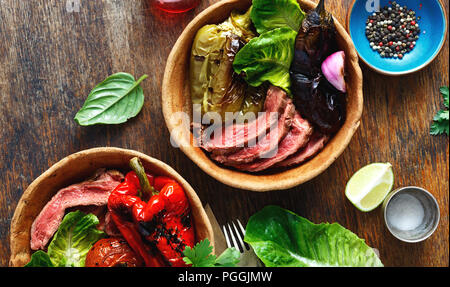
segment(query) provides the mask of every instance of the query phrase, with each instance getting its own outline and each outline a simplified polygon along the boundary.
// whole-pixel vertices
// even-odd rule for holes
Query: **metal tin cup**
[[[387,196],[383,203],[382,209],[386,225],[391,234],[400,240],[405,242],[414,243],[422,241],[428,238],[436,229],[438,225],[440,217],[440,212],[438,204],[433,195],[424,189],[413,186],[399,188],[393,191]]]

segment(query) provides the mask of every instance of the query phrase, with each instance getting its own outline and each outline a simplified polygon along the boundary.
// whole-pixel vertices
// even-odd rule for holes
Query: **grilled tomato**
[[[128,244],[125,239],[117,237],[111,237],[102,239],[96,242],[89,251],[86,257],[85,266],[88,267],[139,267],[143,266],[143,262],[136,254],[131,248]]]

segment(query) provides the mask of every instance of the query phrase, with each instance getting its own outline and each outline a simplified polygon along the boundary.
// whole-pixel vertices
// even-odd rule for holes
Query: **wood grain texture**
[[[209,203],[220,225],[235,217],[245,221],[255,212],[269,204],[276,204],[289,209],[315,222],[338,222],[366,240],[369,245],[379,249],[385,266],[449,266],[449,229],[448,204],[449,142],[446,136],[429,136],[429,128],[432,117],[442,106],[442,100],[438,90],[440,86],[449,84],[449,46],[447,38],[441,53],[428,67],[414,74],[400,77],[389,77],[378,74],[361,64],[364,76],[364,109],[360,127],[345,151],[325,172],[313,180],[290,190],[259,193],[239,190],[223,185],[205,174],[178,149],[171,147],[169,135],[163,119],[160,100],[162,78],[167,57],[177,38],[192,18],[216,0],[202,0],[199,7],[185,14],[175,15],[159,13],[151,5],[149,0],[111,0],[81,1],[80,12],[67,12],[65,1],[53,0],[20,1],[0,0],[0,155],[0,266],[7,266],[9,258],[9,233],[10,221],[19,198],[30,183],[53,164],[65,156],[91,147],[112,146],[137,150],[166,162],[179,172],[194,188],[204,204]],[[389,234],[384,224],[380,209],[367,213],[360,212],[344,197],[345,184],[353,173],[366,164],[379,161],[392,163],[395,174],[395,187],[410,185],[421,186],[435,195],[441,208],[441,219],[437,231],[425,242],[414,244],[402,243]],[[145,103],[140,115],[125,124],[114,126],[79,127],[73,118],[92,88],[109,75],[121,71],[128,72],[138,77],[145,73],[151,76],[144,81]],[[342,24],[352,0],[331,0],[326,2],[329,9]],[[449,8],[448,1],[443,1],[447,12]]]

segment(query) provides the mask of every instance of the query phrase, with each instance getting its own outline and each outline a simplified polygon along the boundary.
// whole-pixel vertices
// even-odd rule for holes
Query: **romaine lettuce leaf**
[[[67,214],[64,218],[58,230],[48,248],[48,253],[55,266],[60,267],[83,267],[85,262],[85,258],[88,252],[95,242],[104,237],[106,234],[95,227],[99,224],[98,218],[92,214],[85,214],[80,211],[76,211]]]
[[[86,255],[95,242],[104,237],[106,234],[95,227],[99,224],[98,218],[93,214],[86,214],[80,211],[76,211],[69,213],[65,216],[51,242],[48,247],[48,252],[38,251],[33,254],[30,262],[24,267],[84,267]]]
[[[238,74],[243,73],[245,81],[252,86],[256,87],[267,81],[276,86],[282,88],[290,94],[290,79],[289,70],[294,54],[294,45],[297,32],[287,27],[273,29],[263,34],[258,37],[251,40],[236,54],[233,64],[234,71]]]
[[[327,223],[315,224],[304,218],[290,211],[277,206],[268,206],[251,217],[247,225],[244,241],[251,245],[257,255],[267,267],[304,267],[308,266],[315,267],[354,266],[383,267],[382,263],[371,247],[367,246],[364,240],[337,223],[331,224]]]
[[[289,27],[295,31],[298,32],[305,15],[296,0],[252,0],[252,8],[250,16],[258,33],[262,34],[276,28],[285,27]]]

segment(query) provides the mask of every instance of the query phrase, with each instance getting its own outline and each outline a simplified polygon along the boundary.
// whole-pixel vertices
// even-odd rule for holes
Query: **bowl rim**
[[[390,192],[383,202],[382,209],[383,216],[384,222],[386,227],[393,236],[399,240],[404,242],[411,243],[417,243],[425,240],[429,238],[436,230],[439,224],[440,218],[440,210],[439,205],[436,198],[427,190],[423,188],[415,186],[403,186],[405,187],[400,187]],[[413,240],[404,238],[400,236],[393,231],[388,223],[387,214],[387,208],[392,198],[399,193],[408,191],[409,190],[413,190],[417,192],[420,192],[429,198],[430,198],[433,203],[437,217],[436,221],[432,229],[431,229],[423,236]]]
[[[364,58],[360,54],[358,50],[355,46],[359,59],[367,65],[371,69],[381,74],[389,76],[399,76],[411,74],[420,71],[434,61],[435,59],[440,53],[443,48],[446,41],[447,36],[448,22],[448,18],[447,13],[444,7],[445,7],[441,0],[436,0],[439,5],[444,16],[444,32],[442,35],[439,48],[436,51],[426,62],[414,68],[408,70],[397,72],[392,72],[380,69],[375,67],[371,64]],[[351,38],[350,26],[350,22],[354,6],[357,0],[353,0],[347,13],[346,20],[346,30]]]
[[[342,33],[344,42],[348,43],[351,54],[347,56],[352,64],[357,82],[355,84],[356,89],[355,96],[356,100],[354,114],[349,123],[344,123],[347,127],[348,131],[342,131],[342,127],[335,136],[341,132],[345,132],[340,142],[340,146],[331,152],[329,157],[323,160],[320,166],[312,170],[308,170],[308,174],[295,173],[295,178],[291,177],[283,180],[273,178],[270,182],[265,181],[261,181],[262,177],[267,175],[252,174],[221,167],[213,162],[214,168],[218,168],[218,170],[212,170],[209,163],[211,159],[205,160],[199,157],[195,147],[190,144],[187,146],[179,143],[176,137],[171,138],[177,142],[179,147],[192,161],[206,173],[220,182],[224,184],[238,189],[259,192],[264,192],[278,190],[285,190],[299,185],[312,179],[320,174],[324,171],[342,154],[349,144],[356,131],[359,127],[363,109],[363,74],[358,62],[358,55],[351,39],[346,30],[338,20],[334,18],[336,28]],[[197,15],[185,28],[177,40],[170,53],[167,60],[162,85],[162,90],[161,97],[163,114],[170,134],[175,126],[170,122],[171,108],[166,98],[168,97],[173,73],[172,71],[177,64],[177,55],[179,50],[183,48],[182,44],[192,28],[196,26],[199,21],[206,20],[209,13],[226,5],[234,5],[244,0],[224,0],[211,5]],[[308,0],[297,0],[300,5],[306,5],[309,10],[318,4]],[[275,176],[301,168],[309,162],[303,164],[284,171],[270,174],[269,176]],[[241,180],[234,178],[237,174]],[[319,157],[320,153],[315,156]],[[221,172],[220,176],[217,172]]]
[[[36,178],[32,182],[23,193],[17,204],[12,218],[10,224],[10,232],[8,237],[10,245],[10,255],[9,266],[17,266],[17,261],[21,261],[21,255],[32,253],[31,249],[24,251],[18,249],[18,243],[14,244],[14,235],[19,233],[30,232],[17,229],[18,224],[21,220],[21,213],[28,203],[27,199],[32,193],[36,192],[36,188],[44,181],[55,173],[62,166],[67,165],[78,158],[85,158],[94,156],[100,153],[107,154],[120,154],[133,157],[137,156],[145,163],[155,166],[165,171],[181,185],[190,198],[191,204],[194,203],[205,230],[204,231],[211,244],[214,253],[215,247],[214,234],[210,220],[201,201],[193,187],[172,167],[160,160],[135,150],[115,147],[97,147],[79,151],[68,155],[56,162]]]

